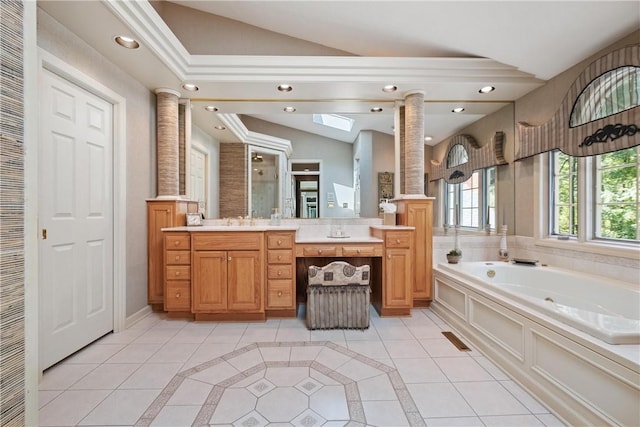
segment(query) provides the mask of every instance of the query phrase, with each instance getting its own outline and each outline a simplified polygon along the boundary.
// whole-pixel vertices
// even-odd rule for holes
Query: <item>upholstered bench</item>
[[[370,265],[356,267],[344,261],[335,261],[323,267],[310,266],[308,272],[307,300],[306,315],[308,329],[365,329],[369,328],[370,315],[369,311],[370,299]]]

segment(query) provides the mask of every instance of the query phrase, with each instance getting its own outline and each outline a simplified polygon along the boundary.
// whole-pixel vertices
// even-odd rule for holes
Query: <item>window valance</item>
[[[504,132],[496,132],[490,143],[480,147],[476,140],[472,136],[463,134],[455,136],[450,140],[444,158],[440,161],[431,160],[431,166],[430,181],[435,181],[442,179],[449,183],[453,184],[463,182],[470,178],[474,170],[482,169],[488,167],[498,165],[507,164],[504,158],[504,150],[505,136]]]
[[[519,145],[516,151],[515,160],[519,160],[544,152],[559,149],[567,155],[580,157],[596,155],[620,150],[635,146],[640,144],[640,45],[632,45],[612,52],[596,60],[577,77],[551,120],[537,127],[523,122],[518,123]]]

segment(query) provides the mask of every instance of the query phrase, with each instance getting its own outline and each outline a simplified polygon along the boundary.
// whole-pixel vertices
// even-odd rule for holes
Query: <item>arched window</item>
[[[577,98],[571,113],[569,126],[573,128],[632,108],[640,104],[640,67],[634,66],[624,66],[609,71],[597,77],[583,90]]]

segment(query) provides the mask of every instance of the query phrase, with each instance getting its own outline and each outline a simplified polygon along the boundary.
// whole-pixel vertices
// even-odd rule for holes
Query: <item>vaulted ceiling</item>
[[[216,114],[203,110],[208,104],[216,107],[220,113],[247,115],[351,143],[362,128],[392,134],[394,105],[410,90],[425,91],[425,135],[433,136],[432,145],[535,89],[559,73],[640,27],[640,1],[309,1],[140,1],[39,1],[39,6],[150,89],[169,87],[192,99],[194,121],[199,127],[223,141],[236,139],[230,132],[213,128],[221,122]],[[352,133],[327,129],[312,122],[311,113],[335,113],[356,119]],[[140,49],[125,50],[112,41],[115,35],[128,35],[140,41]],[[197,92],[188,92],[181,87],[185,81],[199,86]],[[491,94],[478,93],[481,86],[495,86]],[[294,87],[289,93],[276,90],[281,83]],[[396,85],[396,92],[383,92],[384,85]],[[466,111],[456,114],[450,110],[460,105]],[[293,114],[282,111],[288,105],[297,109]],[[371,113],[373,107],[383,108],[381,113]]]

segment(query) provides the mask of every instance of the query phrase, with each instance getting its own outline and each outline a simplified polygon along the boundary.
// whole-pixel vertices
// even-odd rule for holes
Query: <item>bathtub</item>
[[[568,425],[605,425],[640,426],[640,344],[640,293],[639,286],[553,267],[521,265],[495,262],[464,262],[457,264],[438,264],[434,269],[434,299],[430,307],[468,341],[542,402]]]
[[[477,282],[479,286],[486,286],[507,297],[539,310],[549,316],[611,344],[640,344],[640,287],[601,277],[596,277],[553,267],[512,264],[501,262],[469,262],[456,265],[442,264],[439,268],[463,276],[468,279]]]

